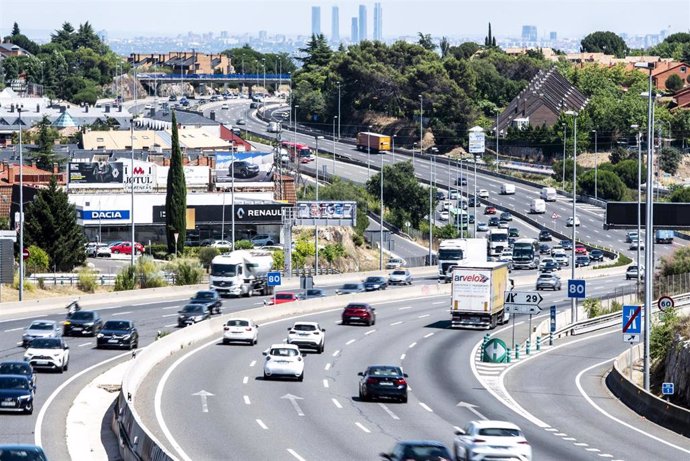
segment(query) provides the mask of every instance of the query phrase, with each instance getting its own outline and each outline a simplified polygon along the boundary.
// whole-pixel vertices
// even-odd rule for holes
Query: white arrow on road
[[[214,394],[204,390],[202,390],[198,392],[191,395],[196,396],[200,396],[201,400],[202,412],[207,413],[208,411],[208,404],[207,400],[209,396],[214,396]]]
[[[288,393],[280,398],[283,399],[289,399],[298,416],[304,416],[304,414],[297,401],[297,400],[301,400],[304,398],[297,396]]]
[[[461,401],[455,406],[465,408],[474,414],[481,419],[485,420],[489,419],[482,414],[476,409],[477,407],[476,405]]]

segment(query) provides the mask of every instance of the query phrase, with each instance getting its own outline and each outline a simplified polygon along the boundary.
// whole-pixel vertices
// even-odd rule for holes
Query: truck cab
[[[209,288],[222,296],[252,296],[256,291],[263,295],[268,295],[272,293],[272,287],[267,286],[267,274],[272,269],[273,257],[270,252],[261,250],[239,250],[215,256],[211,263],[211,270],[209,278]]]

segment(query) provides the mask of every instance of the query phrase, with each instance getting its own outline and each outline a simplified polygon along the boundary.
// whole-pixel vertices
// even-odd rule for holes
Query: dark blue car
[[[0,444],[0,459],[4,461],[47,461],[47,458],[42,448],[35,445],[11,444]]]
[[[0,378],[0,411],[7,411],[20,412],[28,414],[33,414],[34,392],[34,388],[28,377],[24,375],[2,375]],[[0,455],[0,459],[6,459]]]

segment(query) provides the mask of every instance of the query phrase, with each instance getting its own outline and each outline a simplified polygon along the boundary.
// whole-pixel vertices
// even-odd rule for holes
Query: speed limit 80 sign
[[[585,280],[576,279],[568,280],[567,292],[569,298],[573,298],[582,299],[586,298],[586,289]]]
[[[674,306],[674,299],[669,296],[663,296],[659,298],[658,302],[658,306],[661,311],[664,312],[667,310],[672,309]]]

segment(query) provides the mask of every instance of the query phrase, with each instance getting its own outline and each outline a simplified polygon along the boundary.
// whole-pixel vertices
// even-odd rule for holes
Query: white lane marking
[[[262,428],[262,429],[267,430],[268,428],[264,422],[260,419],[256,419],[257,424]]]
[[[415,342],[411,343],[408,347],[410,348],[414,348],[415,347],[417,343]]]
[[[256,360],[252,360],[254,361],[250,362],[249,366],[252,367],[254,367],[256,364]]]
[[[48,398],[42,406],[38,414],[34,430],[34,444],[42,447],[42,432],[45,416],[51,404],[64,389],[82,376],[90,372],[94,369],[100,366],[114,361],[126,356],[130,355],[130,352],[125,352],[93,365],[77,373],[62,383]]]
[[[335,406],[340,409],[342,408],[342,406],[337,399],[333,398],[332,397],[332,401]]]
[[[20,341],[15,344],[18,346],[23,345],[23,343],[24,342]]]
[[[171,313],[173,314],[168,314],[162,315],[163,318],[172,317],[179,315],[176,313]]]
[[[573,437],[564,437],[563,440],[566,441],[574,441],[577,439]]]
[[[564,437],[568,435],[564,433],[563,433],[554,433],[555,437],[556,436]]]
[[[171,324],[163,325],[167,328],[171,328],[177,326],[177,323],[172,323],[174,324]]]
[[[24,329],[21,327],[18,328],[16,328],[4,330],[4,332],[12,332],[22,330]]]
[[[35,316],[16,318],[15,318],[4,320],[0,320],[0,323],[4,323],[16,321],[28,320],[32,320],[34,319],[47,317],[49,315],[35,315]]]
[[[598,452],[601,450],[597,448],[586,448],[586,451],[591,452]]]
[[[445,301],[436,301],[438,302],[434,302],[430,303],[433,305],[437,305],[444,304],[447,302]]]
[[[85,347],[90,345],[94,343],[91,342],[86,342],[88,343],[84,343],[77,346],[79,347]]]
[[[247,377],[246,375],[243,379],[243,384],[247,384],[249,379],[248,375]]]
[[[352,339],[348,341],[344,344],[347,345],[345,346],[350,345],[356,341],[356,339]]]
[[[355,425],[360,428],[360,429],[366,433],[370,433],[371,431],[362,424],[359,422],[355,422]]]
[[[244,402],[246,405],[250,405],[251,404],[249,396],[245,395],[243,397]]]
[[[328,371],[331,367],[331,363],[329,362],[328,364],[327,362],[324,368],[325,371]]]
[[[374,333],[377,331],[374,329],[372,330],[368,330],[370,331],[365,332],[365,335],[369,335]]]
[[[395,420],[399,420],[400,418],[393,412],[384,404],[383,403],[379,403],[379,405],[391,418]]]
[[[179,309],[181,307],[179,306],[168,306],[170,307],[165,307],[161,309],[163,310]],[[139,305],[134,305],[137,306]]]
[[[547,431],[552,432],[557,432],[559,431],[555,428],[548,427],[544,429]]]
[[[412,306],[406,306],[404,307],[400,307],[399,310],[406,310],[411,309],[414,307]]]
[[[434,335],[434,332],[430,332],[432,333],[429,333],[425,335],[424,334],[424,338],[428,338]]]
[[[419,402],[419,405],[424,409],[429,412],[433,412],[433,411],[429,406],[422,402]]]
[[[581,379],[583,375],[593,369],[610,362],[616,358],[614,358],[597,363],[579,372],[575,379],[575,382],[579,392],[590,405],[606,417],[642,435],[650,438],[665,445],[683,452],[690,454],[690,450],[678,446],[627,423],[615,417],[608,413],[595,403],[584,390],[581,383]],[[611,333],[617,333],[615,331]]]
[[[401,353],[400,360],[404,360],[406,356],[407,355],[403,353],[402,355]]]
[[[288,448],[287,451],[290,454],[299,461],[307,461],[302,457],[296,452],[292,449]]]
[[[337,350],[333,352],[332,356],[335,357],[340,354],[340,350]]]
[[[121,312],[113,313],[112,316],[123,315],[131,314],[134,311],[124,311],[126,312]]]
[[[597,455],[600,457],[607,458],[613,458],[613,455],[609,454],[605,454],[601,453]]]
[[[419,319],[423,318],[430,317],[430,314],[426,314],[418,316]]]
[[[396,321],[398,322],[394,322],[390,324],[390,326],[394,326],[404,323],[401,321]]]
[[[323,384],[324,388],[329,388],[329,384],[327,379],[323,379]]]
[[[582,442],[578,442],[573,444],[576,446],[583,447],[590,446],[586,443]]]

